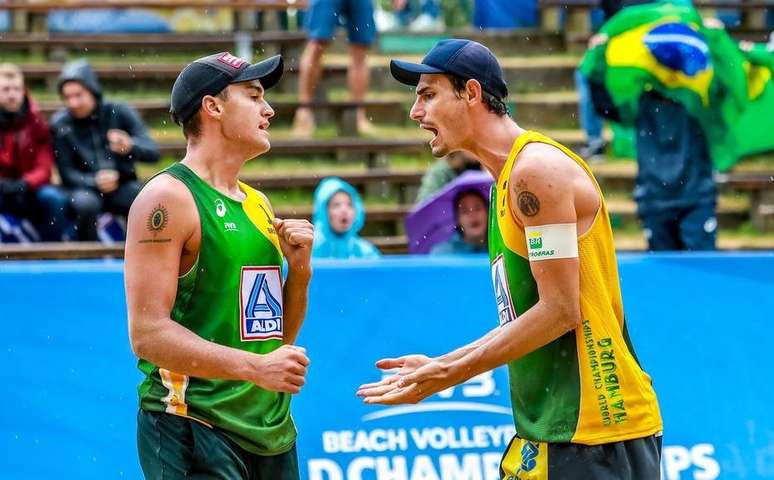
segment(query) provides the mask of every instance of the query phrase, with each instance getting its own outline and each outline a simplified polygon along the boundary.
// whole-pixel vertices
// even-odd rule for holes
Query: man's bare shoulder
[[[558,179],[557,175],[567,176],[579,173],[582,169],[573,159],[558,148],[552,145],[537,142],[533,142],[526,145],[519,154],[516,163],[514,167],[513,172],[520,176],[526,176],[534,178]]]
[[[161,174],[151,179],[143,188],[136,198],[132,205],[131,211],[153,203],[162,201],[180,207],[195,206],[192,195],[184,183],[178,179],[168,174]]]
[[[576,218],[583,219],[593,218],[600,205],[601,197],[592,178],[580,164],[560,149],[549,144],[531,143],[526,146],[520,154],[510,176],[510,183],[520,214],[526,217],[536,216],[540,211],[549,212],[562,210],[563,206],[572,205],[576,213]],[[570,221],[570,215],[563,215],[564,221]]]
[[[519,220],[525,224],[536,221],[542,221],[554,223],[564,223],[573,221],[573,211],[572,206],[575,190],[575,182],[582,170],[575,161],[559,149],[551,145],[539,143],[529,143],[519,154],[515,165],[510,173],[509,180],[513,209]]]
[[[526,180],[535,183],[541,183],[547,186],[564,186],[568,187],[571,185],[575,188],[596,192],[592,178],[579,163],[559,148],[548,144],[535,142],[526,145],[519,155],[510,175],[511,184],[516,185],[517,182]]]
[[[163,174],[155,177],[146,184],[131,206],[128,219],[128,236],[133,237],[137,234],[145,234],[150,233],[154,235],[164,232],[174,232],[186,236],[193,232],[197,224],[196,206],[192,195],[184,183],[170,175]]]

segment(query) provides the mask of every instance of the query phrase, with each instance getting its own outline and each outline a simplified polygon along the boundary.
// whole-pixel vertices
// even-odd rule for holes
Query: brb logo
[[[282,296],[282,281],[279,267],[271,266],[269,267],[242,267],[240,287],[240,320],[241,340],[248,341],[274,339],[283,339],[282,317],[283,313]]]

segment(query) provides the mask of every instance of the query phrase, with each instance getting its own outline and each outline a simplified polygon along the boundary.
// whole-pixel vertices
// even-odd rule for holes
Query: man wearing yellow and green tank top
[[[650,480],[659,479],[662,421],[651,378],[642,370],[627,332],[611,227],[603,195],[590,169],[578,155],[542,134],[522,129],[507,113],[505,101],[508,91],[499,62],[486,47],[473,41],[452,39],[439,42],[418,64],[392,60],[391,72],[399,82],[416,86],[416,99],[409,116],[434,135],[429,144],[435,157],[463,150],[478,158],[495,179],[490,200],[489,255],[499,326],[480,339],[436,359],[417,354],[378,361],[377,368],[399,370],[382,381],[361,386],[358,394],[371,404],[411,404],[498,366],[508,365],[512,406],[517,433],[502,457],[500,471],[502,479],[601,480]]]
[[[309,362],[304,349],[293,345],[306,314],[313,229],[308,221],[276,219],[266,196],[237,180],[243,163],[270,150],[268,127],[274,113],[264,96],[283,74],[283,61],[278,55],[253,65],[225,52],[196,60],[183,69],[172,88],[171,113],[187,139],[186,156],[150,180],[135,201],[129,214],[125,258],[125,274],[130,340],[144,378],[139,387],[137,438],[141,466],[147,479],[204,478],[294,480],[300,478],[295,447],[296,431],[289,409],[291,395],[301,391]]]

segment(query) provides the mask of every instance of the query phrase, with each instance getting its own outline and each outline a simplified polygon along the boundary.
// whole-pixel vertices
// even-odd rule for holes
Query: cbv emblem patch
[[[499,322],[501,326],[515,319],[516,315],[507,279],[503,254],[499,254],[492,263],[491,268],[492,279],[499,318]]]
[[[240,287],[240,328],[242,341],[251,341],[283,338],[283,326],[282,279],[279,267],[272,266],[268,267],[242,267]]]

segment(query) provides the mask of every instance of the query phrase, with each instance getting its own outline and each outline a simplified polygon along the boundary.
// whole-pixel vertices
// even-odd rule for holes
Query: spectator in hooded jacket
[[[435,255],[482,253],[488,253],[488,217],[489,201],[478,189],[464,190],[456,195],[454,202],[456,223],[456,230],[450,239],[431,248],[430,254]]]
[[[64,187],[68,190],[70,201],[76,215],[76,227],[79,240],[97,240],[96,218],[102,211],[126,216],[132,202],[143,185],[136,179],[135,162],[156,162],[159,158],[158,149],[136,111],[122,103],[103,101],[101,87],[91,66],[84,59],[65,65],[58,81],[58,87],[65,109],[56,113],[52,119],[55,159]]]
[[[23,75],[19,67],[9,64],[1,64],[0,69],[0,214],[12,215],[20,219],[26,219],[35,225],[43,240],[50,241],[61,241],[67,224],[66,213],[66,198],[63,192],[50,184],[53,157],[48,126],[45,120],[25,88]]]
[[[365,222],[365,211],[361,197],[351,185],[336,177],[330,177],[321,181],[314,193],[314,206],[313,221],[315,228],[315,236],[313,250],[313,257],[318,258],[375,258],[380,256],[379,250],[372,244],[358,235]]]

